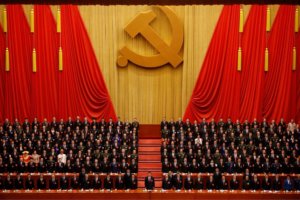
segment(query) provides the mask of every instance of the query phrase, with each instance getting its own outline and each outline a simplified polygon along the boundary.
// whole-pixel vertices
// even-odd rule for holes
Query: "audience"
[[[172,188],[177,189],[181,188],[190,189],[190,184],[182,186],[176,184],[181,182],[177,177],[181,177],[180,173],[211,173],[206,182],[206,189],[234,189],[257,190],[261,189],[266,190],[279,190],[283,189],[288,190],[296,189],[297,181],[294,182],[289,176],[282,186],[282,183],[277,174],[300,174],[300,151],[299,144],[300,130],[299,125],[292,120],[287,124],[282,118],[278,123],[273,120],[269,123],[265,118],[260,124],[255,118],[252,123],[247,120],[243,123],[238,120],[234,123],[230,118],[225,122],[221,118],[218,122],[213,119],[208,123],[204,118],[200,123],[195,120],[192,124],[188,118],[185,122],[180,118],[175,122],[172,118],[169,122],[164,118],[161,123],[161,134],[162,138],[161,153],[162,169],[163,173],[171,172],[176,173],[174,180],[170,182],[170,176],[163,178],[163,183],[164,189]],[[203,188],[203,182],[200,174],[193,183],[197,182],[200,185],[193,188],[199,189]],[[226,180],[224,173],[233,174],[233,177],[229,185]],[[240,183],[236,178],[236,173],[243,174],[242,184],[240,188]],[[263,174],[267,174],[260,181],[256,174]],[[275,178],[270,179],[268,174],[276,174]],[[168,183],[173,183],[171,187]]]
[[[135,118],[131,124],[127,121],[124,123],[119,120],[114,123],[111,118],[107,123],[103,118],[99,123],[94,119],[90,123],[85,116],[83,122],[78,115],[74,122],[70,116],[66,122],[62,118],[59,123],[54,116],[52,122],[48,122],[46,118],[40,123],[36,117],[30,125],[27,118],[22,125],[16,118],[13,124],[7,119],[0,126],[0,173],[13,172],[23,173],[27,172],[34,173],[34,172],[47,173],[58,172],[63,173],[67,172],[71,173],[75,172],[79,173],[83,167],[89,173],[96,172],[111,173],[125,172],[128,167],[132,173],[137,173],[138,134],[139,124]]]

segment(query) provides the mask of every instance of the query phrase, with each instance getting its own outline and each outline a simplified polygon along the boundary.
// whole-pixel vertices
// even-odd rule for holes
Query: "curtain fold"
[[[52,119],[53,116],[58,116],[59,113],[57,109],[58,85],[58,35],[56,32],[56,24],[51,10],[49,6],[43,5],[34,5],[35,23],[35,31],[33,41],[35,45],[37,57],[37,71],[32,73],[31,78],[32,76],[31,103],[31,117],[37,117],[40,119],[45,118]]]
[[[240,102],[240,120],[243,121],[247,119],[252,120],[255,118],[260,121],[262,120],[262,104],[264,85],[264,53],[266,45],[266,11],[267,7],[264,5],[253,5],[250,10],[245,26],[242,38],[242,64],[241,79]]]
[[[240,74],[236,72],[237,62],[238,40],[239,16],[241,6],[235,5],[233,6],[224,6],[209,47],[202,67],[197,80],[195,87],[184,116],[185,119],[189,118],[193,120],[195,119],[199,121],[203,118],[210,120],[213,118],[217,120],[230,117],[233,119],[237,119],[239,112],[239,102],[240,78]]]
[[[62,6],[62,39],[64,70],[59,72],[58,67],[58,33],[56,33],[56,25],[49,5],[35,5],[35,33],[30,33],[29,25],[21,5],[7,5],[8,21],[8,45],[10,53],[10,71],[5,73],[1,67],[0,76],[0,98],[1,108],[0,112],[2,120],[7,117],[11,121],[18,117],[22,122],[26,118],[32,119],[37,116],[41,120],[45,118],[51,119],[54,115],[58,118],[76,117],[77,115],[83,117],[87,116],[90,120],[94,117],[98,119],[103,118],[112,118],[116,121],[116,115],[101,72],[89,39],[77,8],[77,6]],[[37,72],[32,72],[32,51],[34,46],[36,48],[37,66]],[[0,43],[0,49],[6,43]],[[0,62],[5,61],[0,55]]]
[[[205,117],[207,120],[231,117],[233,119],[249,120],[267,118],[268,121],[274,120],[279,121],[281,117],[288,121],[295,118],[299,123],[300,113],[300,103],[299,59],[297,59],[297,71],[292,71],[292,54],[295,43],[294,23],[295,17],[295,6],[285,5],[280,6],[271,30],[268,43],[269,53],[269,71],[264,73],[264,51],[266,47],[266,6],[260,5],[261,6],[253,5],[250,11],[244,30],[242,38],[242,69],[240,73],[236,68],[236,64],[234,60],[237,53],[237,47],[235,50],[235,43],[231,37],[237,33],[238,24],[233,23],[230,25],[233,32],[226,36],[226,20],[230,19],[225,7],[220,17],[214,34],[190,101],[183,119],[200,120]],[[297,46],[299,46],[299,36],[297,36]],[[299,58],[299,51],[297,51],[297,58]],[[230,46],[225,45],[230,41]]]
[[[30,117],[30,96],[29,94],[31,79],[30,80],[32,61],[32,40],[30,34],[30,29],[21,5],[14,5],[10,4],[12,5],[7,5],[7,22],[8,32],[7,30],[8,46],[10,55],[9,59],[10,65],[10,71],[5,73],[3,86],[4,92],[4,118],[8,118],[11,120],[15,118],[18,118],[22,120],[25,118]]]
[[[61,5],[61,12],[62,37],[63,63],[64,69],[59,75],[59,93],[58,108],[62,117],[74,116],[75,114],[88,117],[90,119],[94,117],[98,119],[103,118],[112,118],[116,121],[116,116],[109,93],[107,89],[89,38],[81,17],[77,6],[71,5]]]
[[[274,22],[270,33],[269,44],[269,70],[265,76],[265,87],[263,101],[263,116],[267,118],[267,120],[278,120],[283,117],[285,120],[289,120],[295,117],[296,111],[296,104],[297,100],[296,93],[296,73],[292,69],[292,52],[294,44],[294,34],[295,6],[284,5],[279,8],[277,15]]]
[[[0,24],[0,106],[0,123],[2,123],[4,119],[3,120],[4,103],[3,89],[4,89],[3,85],[4,85],[5,65],[5,34],[4,34],[2,26]]]
[[[296,87],[297,102],[296,115],[296,119],[299,124],[300,124],[300,31],[299,29],[297,34],[296,32],[296,50],[297,48],[296,55],[296,64],[297,62],[296,69],[296,82],[297,80]]]

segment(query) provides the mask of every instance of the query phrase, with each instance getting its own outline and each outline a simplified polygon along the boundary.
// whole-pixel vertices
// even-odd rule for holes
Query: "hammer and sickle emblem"
[[[183,62],[183,58],[178,54],[180,51],[183,44],[183,25],[173,10],[167,6],[157,6],[165,14],[169,21],[172,29],[172,39],[169,45],[164,42],[157,33],[149,24],[156,18],[156,14],[152,11],[147,11],[139,14],[125,27],[125,31],[133,38],[140,34],[159,52],[159,54],[148,56],[141,55],[137,54],[125,46],[119,51],[120,54],[118,58],[117,63],[120,67],[124,67],[128,65],[128,61],[145,68],[157,68],[169,63],[175,68]]]

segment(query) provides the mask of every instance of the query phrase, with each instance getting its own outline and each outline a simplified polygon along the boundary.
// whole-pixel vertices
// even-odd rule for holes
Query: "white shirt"
[[[66,154],[59,154],[58,157],[58,163],[61,163],[66,164],[67,157]]]

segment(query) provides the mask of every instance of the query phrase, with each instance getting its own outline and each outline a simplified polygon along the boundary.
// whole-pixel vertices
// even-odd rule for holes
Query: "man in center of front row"
[[[151,172],[148,172],[148,176],[146,177],[145,178],[145,189],[148,190],[153,190],[155,187],[155,182],[153,177],[152,176]]]

